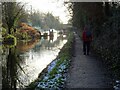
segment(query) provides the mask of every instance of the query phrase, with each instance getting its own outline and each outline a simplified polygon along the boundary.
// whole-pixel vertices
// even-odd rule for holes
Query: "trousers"
[[[89,55],[90,47],[90,41],[83,41],[83,50],[84,54],[85,54]]]

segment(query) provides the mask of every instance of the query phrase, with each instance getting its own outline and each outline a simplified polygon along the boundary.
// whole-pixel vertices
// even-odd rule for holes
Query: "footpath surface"
[[[104,65],[101,60],[97,59],[92,55],[90,53],[89,57],[88,55],[83,55],[82,46],[82,42],[78,35],[75,33],[74,32],[75,36],[75,40],[74,51],[74,56],[72,58],[71,65],[68,71],[67,79],[66,84],[66,88],[97,88],[95,89],[101,88],[112,88],[112,85],[110,84],[112,80],[110,79],[109,74],[107,71],[107,70],[104,66]],[[101,89],[100,89],[98,90],[103,90]],[[106,89],[108,90],[110,89]]]

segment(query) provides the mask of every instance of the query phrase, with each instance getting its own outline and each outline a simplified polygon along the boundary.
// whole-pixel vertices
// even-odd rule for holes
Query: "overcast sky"
[[[63,5],[64,0],[24,0],[24,2],[28,2],[29,3],[28,6],[31,5],[32,5],[32,8],[40,11],[45,13],[49,12],[53,14],[55,16],[59,16],[60,20],[64,23],[66,24],[67,23],[69,18],[69,14],[66,7]],[[23,2],[23,0],[18,0],[21,1]]]

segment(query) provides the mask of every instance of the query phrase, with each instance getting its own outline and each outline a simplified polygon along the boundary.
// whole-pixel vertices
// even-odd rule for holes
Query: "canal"
[[[2,88],[22,88],[28,85],[38,77],[38,76],[42,71],[44,69],[56,58],[60,50],[67,41],[67,37],[65,35],[54,33],[54,37],[46,36],[48,37],[42,37],[39,39],[37,39],[26,41],[23,40],[16,43],[18,44],[14,45],[1,45],[2,48],[0,48],[1,58],[0,63],[2,67],[2,71],[1,69],[2,75],[0,75],[2,78]]]

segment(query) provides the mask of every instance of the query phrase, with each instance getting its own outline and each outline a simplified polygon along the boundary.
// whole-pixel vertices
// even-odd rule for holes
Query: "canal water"
[[[24,87],[28,85],[37,78],[40,73],[41,73],[43,69],[45,69],[47,65],[51,63],[57,56],[60,50],[67,41],[67,39],[65,35],[59,35],[56,33],[55,32],[54,37],[41,37],[41,39],[39,39],[28,41],[21,41],[17,42],[17,45],[2,45],[2,47],[0,51],[1,53],[0,63],[2,67],[2,71],[1,69],[2,75],[1,74],[2,79],[2,87],[5,88],[16,88]]]

